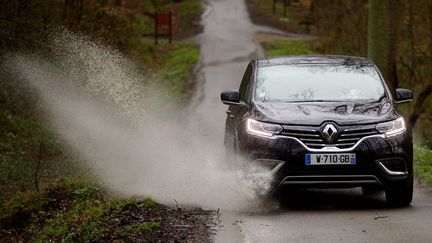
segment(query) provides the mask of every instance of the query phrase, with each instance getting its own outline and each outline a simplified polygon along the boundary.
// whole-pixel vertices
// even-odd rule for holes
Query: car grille
[[[328,143],[324,138],[321,132],[321,126],[299,126],[283,125],[284,130],[280,133],[283,135],[297,138],[310,148],[317,149],[321,149],[325,147],[349,148],[353,146],[361,139],[366,136],[378,134],[378,132],[375,128],[375,125],[370,125],[341,126],[337,126],[338,132],[337,136],[332,143]]]

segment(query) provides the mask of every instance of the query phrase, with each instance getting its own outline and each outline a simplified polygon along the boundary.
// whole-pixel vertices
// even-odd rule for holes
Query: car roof
[[[307,64],[313,65],[317,64],[338,65],[356,65],[365,66],[374,65],[373,61],[368,58],[364,57],[351,56],[333,55],[295,55],[293,56],[285,56],[266,58],[258,59],[256,60],[257,66],[262,66],[285,65],[297,65],[301,64],[302,65]]]

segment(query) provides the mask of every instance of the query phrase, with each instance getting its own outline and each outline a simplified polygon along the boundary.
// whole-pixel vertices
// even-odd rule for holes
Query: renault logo
[[[335,142],[334,141],[337,135],[338,131],[334,125],[332,124],[326,124],[323,130],[322,129],[322,134],[327,143]]]

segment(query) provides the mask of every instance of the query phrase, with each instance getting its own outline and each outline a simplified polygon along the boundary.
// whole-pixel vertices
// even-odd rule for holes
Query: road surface
[[[414,200],[411,207],[400,209],[387,209],[383,195],[364,197],[359,190],[319,190],[297,193],[290,196],[286,203],[282,205],[271,203],[258,212],[245,213],[222,211],[222,229],[216,234],[216,242],[432,242],[432,193],[421,186],[416,185]],[[252,41],[252,37],[258,32],[278,32],[269,28],[255,26],[251,23],[243,0],[209,0],[205,2],[206,9],[202,17],[204,32],[198,38],[201,48],[201,67],[199,71],[203,82],[195,98],[195,108],[209,127],[203,128],[203,132],[210,133],[222,142],[226,107],[220,103],[219,95],[221,91],[237,89],[245,68],[249,60],[262,55],[259,47]]]

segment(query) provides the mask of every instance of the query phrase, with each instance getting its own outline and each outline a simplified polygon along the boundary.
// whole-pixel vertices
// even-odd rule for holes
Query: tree
[[[411,81],[420,86],[419,92],[416,96],[415,101],[409,120],[409,124],[414,127],[421,115],[425,114],[428,99],[432,93],[432,83],[430,66],[432,66],[432,1],[425,1],[417,2],[417,8],[425,9],[426,17],[426,21],[422,20],[424,27],[425,25],[424,31],[414,31],[415,26],[420,26],[420,24],[414,21],[413,10],[413,0],[409,0],[409,17],[408,27],[411,47],[411,59],[409,64],[405,65],[410,71],[410,75]],[[424,43],[415,43],[418,38],[414,35],[419,32],[423,32],[422,38],[419,40],[424,41]],[[416,45],[420,46],[423,44],[427,48],[423,48],[423,52],[419,53],[416,50]]]
[[[369,0],[368,27],[368,56],[377,64],[386,80],[391,83],[393,89],[397,88],[398,84],[396,65],[399,33],[401,17],[401,7],[402,3],[401,0]]]

